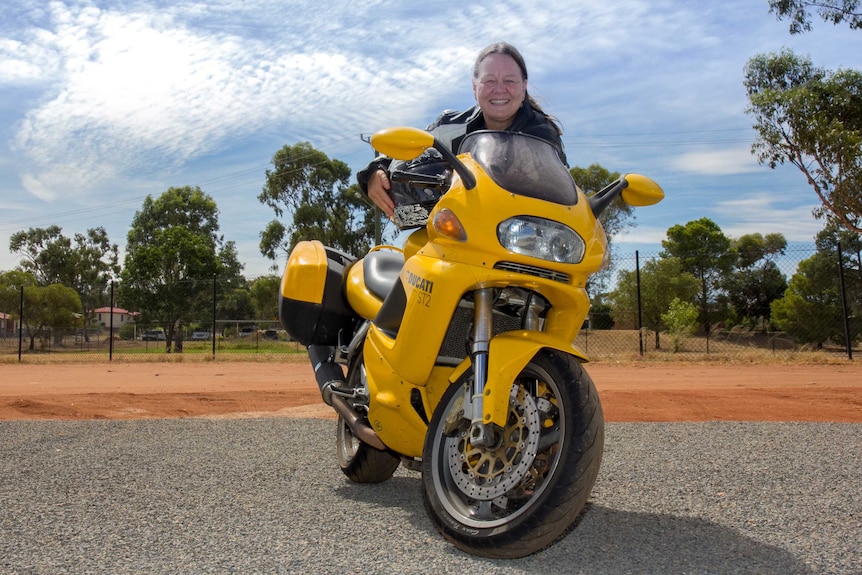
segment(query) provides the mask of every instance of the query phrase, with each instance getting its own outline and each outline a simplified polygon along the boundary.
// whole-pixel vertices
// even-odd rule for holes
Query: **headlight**
[[[585,250],[585,244],[583,240],[574,230],[562,224],[546,219],[528,216],[518,216],[506,220],[497,226],[497,235],[501,245],[509,251],[553,262],[568,263],[578,263],[582,260]]]

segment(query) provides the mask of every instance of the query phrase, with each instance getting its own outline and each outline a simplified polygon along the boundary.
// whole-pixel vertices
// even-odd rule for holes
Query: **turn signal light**
[[[444,208],[439,211],[434,217],[432,223],[435,230],[440,234],[451,239],[462,242],[467,241],[467,236],[463,226],[455,214],[451,210]]]

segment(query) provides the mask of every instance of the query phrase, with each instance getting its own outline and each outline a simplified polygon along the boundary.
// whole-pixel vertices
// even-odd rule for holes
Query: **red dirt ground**
[[[199,417],[309,417],[334,418],[334,412],[322,403],[309,363],[211,362],[0,364],[0,420],[58,420]],[[619,364],[594,363],[586,366],[601,395],[606,422],[706,421],[711,420],[862,422],[862,364],[815,365],[801,364],[744,364],[644,363],[635,362]]]

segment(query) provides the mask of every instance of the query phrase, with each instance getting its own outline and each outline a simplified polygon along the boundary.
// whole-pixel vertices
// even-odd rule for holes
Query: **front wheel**
[[[469,422],[457,415],[463,404],[464,386],[453,385],[444,395],[432,418],[423,451],[423,477],[425,507],[440,532],[462,550],[480,556],[495,558],[519,558],[541,550],[566,534],[572,527],[588,499],[597,476],[603,451],[604,423],[601,405],[593,383],[575,357],[545,349],[536,355],[512,384],[508,418],[497,445],[487,448],[474,446],[470,443]]]

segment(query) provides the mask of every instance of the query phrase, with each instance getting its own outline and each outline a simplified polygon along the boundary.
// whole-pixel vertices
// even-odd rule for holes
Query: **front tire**
[[[500,441],[494,448],[473,447],[469,440],[469,422],[455,415],[463,403],[463,385],[453,385],[444,395],[430,423],[423,453],[423,478],[425,507],[440,532],[459,548],[471,554],[493,558],[515,558],[527,556],[548,546],[563,536],[572,528],[589,497],[597,476],[603,451],[604,433],[603,412],[594,384],[575,357],[550,350],[542,350],[524,369],[513,383],[508,419]]]

